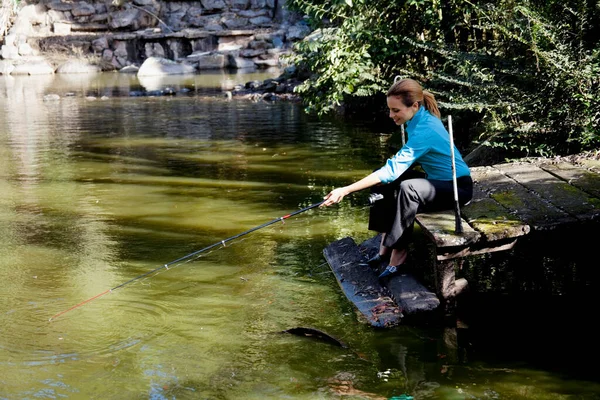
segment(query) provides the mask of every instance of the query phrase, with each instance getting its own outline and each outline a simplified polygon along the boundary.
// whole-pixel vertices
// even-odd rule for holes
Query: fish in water
[[[343,348],[347,348],[346,344],[326,333],[317,329],[304,327],[295,327],[283,331],[280,333],[287,333],[299,336],[314,338]]]

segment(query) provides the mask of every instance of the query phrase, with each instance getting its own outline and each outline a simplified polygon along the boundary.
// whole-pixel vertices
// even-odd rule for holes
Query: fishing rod
[[[199,250],[195,251],[152,270],[131,279],[103,292],[96,295],[73,306],[50,317],[49,322],[64,314],[105,295],[147,276],[152,274],[162,269],[168,270],[171,265],[181,262],[213,248],[222,245],[224,248],[226,243],[233,240],[278,222],[284,222],[284,220],[314,208],[321,206],[325,200],[316,203],[265,223],[225,239],[208,246]]]

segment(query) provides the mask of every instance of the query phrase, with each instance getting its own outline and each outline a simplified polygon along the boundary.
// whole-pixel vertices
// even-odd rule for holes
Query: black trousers
[[[372,187],[370,192],[382,194],[383,198],[375,203],[370,209],[369,224],[368,229],[386,234],[383,244],[387,247],[398,249],[406,248],[412,237],[414,223],[417,213],[447,210],[454,208],[453,180],[448,181],[427,179],[424,173],[410,169],[392,183]],[[457,182],[459,205],[464,205],[472,199],[473,189],[473,183],[470,176],[457,178]]]

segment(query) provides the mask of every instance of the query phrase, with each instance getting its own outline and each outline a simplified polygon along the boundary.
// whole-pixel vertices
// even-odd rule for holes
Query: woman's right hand
[[[339,203],[344,197],[350,193],[347,188],[348,187],[340,187],[342,188],[337,188],[333,190],[324,197],[325,201],[321,204],[321,207]]]

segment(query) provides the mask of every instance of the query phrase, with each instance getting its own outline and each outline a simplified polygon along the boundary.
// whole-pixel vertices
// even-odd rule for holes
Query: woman
[[[384,233],[378,254],[367,262],[372,266],[378,266],[380,262],[389,260],[389,265],[378,278],[389,276],[399,271],[407,259],[407,250],[415,218],[418,212],[434,211],[454,208],[454,200],[452,174],[452,164],[449,135],[442,123],[438,106],[433,94],[422,89],[421,85],[412,79],[403,79],[395,82],[387,92],[387,105],[389,109],[389,116],[398,125],[406,124],[408,140],[396,155],[389,159],[385,165],[366,177],[348,186],[335,189],[325,196],[323,206],[327,206],[338,203],[346,196],[354,192],[382,184],[372,191],[384,194],[383,200],[377,202],[371,210],[369,229]],[[472,182],[469,169],[456,148],[454,148],[459,204],[464,205],[472,199]],[[419,163],[424,173],[409,169]]]

